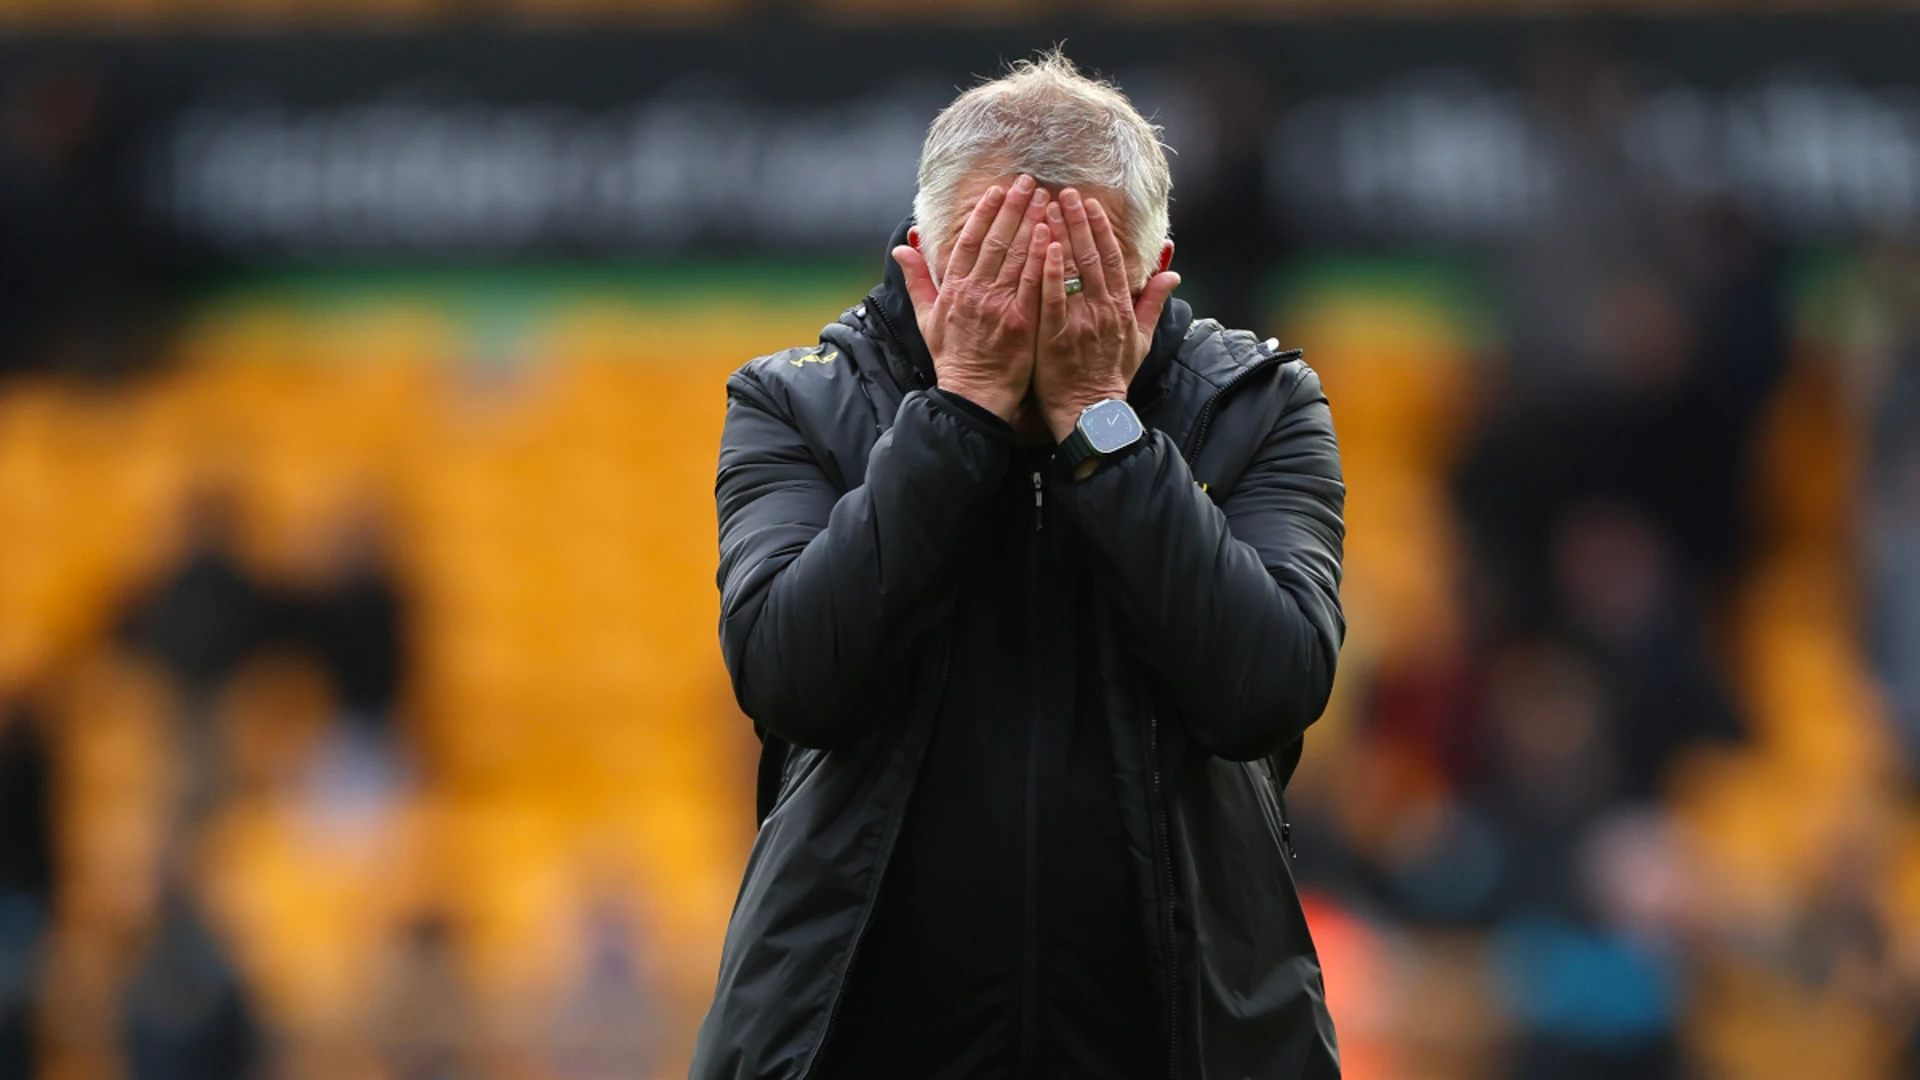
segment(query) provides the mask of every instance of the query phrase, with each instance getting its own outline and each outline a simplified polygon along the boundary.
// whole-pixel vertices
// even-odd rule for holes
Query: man
[[[1334,1078],[1339,1067],[1317,963],[1291,880],[1280,792],[1329,693],[1344,625],[1338,601],[1344,492],[1328,407],[1314,375],[1298,359],[1169,302],[1168,169],[1154,130],[1112,86],[1082,77],[1056,53],[962,94],[932,125],[922,156],[915,221],[897,232],[882,285],[823,332],[820,345],[759,358],[733,375],[718,472],[723,648],[737,696],[764,739],[759,832],[727,936],[715,1000],[698,1036],[695,1079]]]

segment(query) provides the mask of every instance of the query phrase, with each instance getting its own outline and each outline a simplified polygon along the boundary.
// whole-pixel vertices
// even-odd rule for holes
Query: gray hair
[[[1116,193],[1125,199],[1123,245],[1134,259],[1137,290],[1157,265],[1159,253],[1168,236],[1171,176],[1157,127],[1144,118],[1113,83],[1083,76],[1057,47],[1032,60],[1015,62],[1004,76],[966,90],[934,119],[922,149],[914,210],[923,245],[936,275],[961,214],[956,204],[960,185],[982,175],[1028,174],[1054,192],[1068,186]]]

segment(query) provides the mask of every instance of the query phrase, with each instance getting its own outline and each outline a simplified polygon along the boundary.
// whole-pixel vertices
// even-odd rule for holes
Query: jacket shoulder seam
[[[1294,410],[1299,391],[1306,385],[1310,377],[1317,377],[1317,371],[1308,364],[1302,356],[1296,356],[1284,364],[1283,369],[1290,369],[1290,382],[1280,412],[1284,416]],[[1320,399],[1324,400],[1323,392]]]
[[[737,386],[749,389],[764,397],[772,398],[771,388],[766,377],[767,369],[782,361],[790,361],[808,352],[808,347],[791,347],[753,358],[736,368],[728,377],[729,390]]]
[[[754,358],[737,368],[730,378],[750,381],[763,392],[772,393],[775,385],[798,389],[802,384],[795,376],[816,365],[844,364],[849,367],[859,366],[851,348],[845,343],[829,339],[824,331],[821,340],[814,345],[791,347]]]
[[[1279,413],[1284,416],[1294,408],[1294,400],[1300,388],[1306,382],[1306,373],[1311,370],[1300,357],[1282,364],[1282,370],[1287,372],[1289,380]]]
[[[1216,389],[1226,385],[1237,376],[1269,355],[1263,351],[1261,340],[1250,331],[1228,329],[1211,319],[1195,320],[1186,343],[1194,343],[1196,331],[1201,339],[1190,349],[1184,348],[1175,353],[1174,362]],[[1217,377],[1191,363],[1193,355],[1208,347],[1217,347],[1225,351],[1230,363],[1219,368]],[[1205,338],[1216,338],[1216,345],[1209,346]]]

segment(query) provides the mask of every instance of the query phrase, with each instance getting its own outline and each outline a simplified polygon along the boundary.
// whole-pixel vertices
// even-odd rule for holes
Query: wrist
[[[967,383],[963,380],[940,380],[938,385],[943,392],[960,397],[1011,424],[1025,393],[1009,388]]]
[[[1077,395],[1047,409],[1046,417],[1049,428],[1057,442],[1063,440],[1073,432],[1083,412],[1089,407],[1102,401],[1117,399],[1124,401],[1127,396],[1126,388],[1122,388],[1085,395]]]
[[[1046,415],[1046,420],[1049,431],[1056,443],[1063,441],[1074,431],[1081,409],[1075,409],[1069,412],[1049,410]]]

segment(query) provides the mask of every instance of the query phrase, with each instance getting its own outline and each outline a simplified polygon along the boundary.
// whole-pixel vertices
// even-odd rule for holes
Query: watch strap
[[[1087,459],[1098,456],[1091,442],[1077,425],[1059,445],[1056,451],[1056,457],[1063,472],[1070,477]]]

